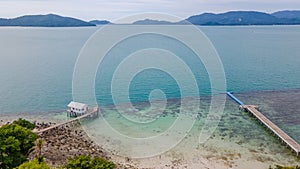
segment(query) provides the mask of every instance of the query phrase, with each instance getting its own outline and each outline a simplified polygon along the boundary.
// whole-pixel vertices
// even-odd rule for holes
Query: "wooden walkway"
[[[297,156],[299,156],[300,154],[300,145],[293,139],[276,125],[270,120],[266,117],[259,111],[258,110],[258,106],[252,105],[246,105],[232,94],[231,92],[227,92],[226,94],[236,102],[240,105],[240,108],[250,113],[255,117],[263,124],[283,142],[288,146],[294,151],[296,152]]]
[[[65,122],[54,125],[47,128],[46,128],[39,130],[35,130],[32,132],[38,133],[36,134],[40,134],[42,133],[56,128],[72,123],[83,119],[86,118],[98,116],[99,112],[99,107],[96,107],[92,109],[91,112],[88,113],[83,115],[69,120]]]
[[[300,145],[293,139],[276,125],[272,122],[260,112],[257,110],[257,106],[251,105],[241,105],[240,107],[250,113],[255,117],[261,122],[270,130],[282,141],[288,145],[292,150],[296,152],[297,156],[299,156],[300,154]]]

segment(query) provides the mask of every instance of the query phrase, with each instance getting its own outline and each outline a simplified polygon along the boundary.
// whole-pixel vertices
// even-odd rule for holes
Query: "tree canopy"
[[[269,169],[300,169],[300,166],[285,166],[275,165],[275,167],[271,167],[270,165]]]
[[[79,155],[81,156],[77,156],[72,159],[69,159],[68,162],[65,167],[68,169],[113,169],[115,168],[115,164],[112,162],[106,160],[102,158],[98,157],[91,158],[91,156],[89,155]]]
[[[17,123],[9,124],[3,125],[5,126],[0,127],[0,169],[13,168],[17,166],[18,166],[27,160],[27,155],[29,154],[30,150],[34,145],[34,141],[36,140],[38,136],[29,129],[25,128],[18,124],[18,121]],[[27,122],[23,122],[22,124],[28,124]]]
[[[18,167],[15,169],[50,169],[49,165],[45,162],[39,162],[38,159],[34,159],[34,160],[27,162],[26,162],[22,164]]]
[[[13,124],[17,124],[21,126],[30,130],[33,130],[35,128],[35,124],[32,123],[24,119],[20,118],[19,119],[13,122]]]

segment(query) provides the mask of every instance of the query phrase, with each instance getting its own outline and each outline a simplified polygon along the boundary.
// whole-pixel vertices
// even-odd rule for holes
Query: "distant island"
[[[175,23],[166,21],[156,20],[148,19],[144,19],[146,20],[139,20],[132,23],[132,24],[137,25],[162,25],[177,24]]]
[[[138,25],[165,25],[184,24],[205,25],[210,26],[227,25],[231,26],[238,25],[300,25],[300,11],[287,11],[280,11],[269,14],[268,13],[253,11],[232,11],[224,13],[217,14],[213,13],[205,13],[198,15],[191,16],[181,21],[177,22],[171,22],[160,20],[154,20],[148,19],[135,21],[131,24]],[[74,18],[69,17],[65,17],[53,14],[49,14],[47,15],[27,15],[15,18],[8,19],[0,18],[0,26],[13,26],[36,27],[69,27],[92,26],[102,25],[109,24],[113,24],[109,21],[105,20],[93,20],[88,22]]]
[[[111,24],[111,22],[106,20],[93,20],[91,21],[88,22],[95,25],[102,25]]]
[[[261,12],[251,11],[232,11],[230,12],[223,13],[219,14],[209,13],[204,13],[200,15],[191,16],[185,20],[195,25],[299,25],[300,23],[300,11],[281,11],[270,14]],[[181,23],[185,23],[182,20]]]
[[[53,14],[50,14],[46,15],[27,15],[15,18],[10,19],[6,19],[0,18],[0,26],[15,26],[34,27],[72,27],[91,26],[95,26],[95,24],[94,24],[77,19],[69,17],[65,17]]]
[[[134,22],[133,24],[144,25],[158,25],[189,24],[199,25],[214,26],[218,26],[218,25],[222,26],[247,25],[300,25],[300,11],[281,11],[270,14],[261,12],[253,11],[232,11],[224,13],[217,14],[211,13],[205,13],[198,15],[191,16],[184,20],[177,22],[172,22],[162,21],[147,19]]]

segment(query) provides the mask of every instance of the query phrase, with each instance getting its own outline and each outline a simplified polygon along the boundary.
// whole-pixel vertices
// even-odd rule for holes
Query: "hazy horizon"
[[[170,0],[133,0],[124,2],[120,0],[113,1],[105,0],[75,0],[71,1],[67,0],[0,0],[0,18],[14,18],[20,16],[26,15],[47,14],[51,13],[64,16],[72,17],[87,21],[94,20],[108,20],[114,22],[114,21],[127,16],[142,13],[162,13],[175,16],[179,18],[184,19],[192,15],[200,14],[206,12],[221,13],[229,11],[257,11],[269,13],[284,10],[300,10],[300,1],[294,0],[289,0],[285,1],[277,0],[270,2],[258,0],[254,0],[250,1],[246,0],[191,0],[187,2],[183,2],[178,0],[168,1]],[[160,19],[155,17],[149,19]]]

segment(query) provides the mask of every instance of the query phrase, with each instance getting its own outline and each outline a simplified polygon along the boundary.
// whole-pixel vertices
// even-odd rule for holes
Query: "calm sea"
[[[66,105],[72,98],[72,75],[76,60],[81,49],[87,40],[98,28],[26,28],[8,27],[6,28],[0,28],[0,83],[0,112],[2,113],[59,110],[65,109]],[[243,92],[269,90],[279,90],[300,88],[300,80],[299,76],[300,72],[300,50],[299,46],[300,42],[300,26],[250,26],[248,27],[199,27],[209,38],[215,47],[223,64],[227,82],[227,90],[237,92]],[[147,100],[150,91],[156,88],[163,90],[168,98],[177,98],[181,97],[180,92],[175,80],[167,74],[154,70],[150,70],[138,74],[133,80],[130,89],[130,100],[137,102]],[[103,71],[99,71],[96,80],[96,96],[100,104],[111,104],[110,87],[110,75],[121,60],[122,53],[131,53],[124,48],[118,53],[121,57],[111,56],[107,56]],[[167,43],[157,44],[169,49],[176,48],[178,52],[187,63],[194,73],[199,84],[200,94],[209,94],[210,87],[205,70],[199,61],[194,61],[189,52],[182,50],[178,50],[176,44],[160,37],[155,38]],[[144,36],[145,43],[150,41],[151,37]],[[189,93],[190,97],[200,95],[197,93]],[[131,45],[139,45],[133,42]],[[144,46],[140,44],[140,49]]]
[[[238,97],[246,103],[259,105],[262,111],[295,139],[300,143],[300,135],[299,131],[300,125],[298,109],[300,96],[300,26],[239,26],[235,27],[199,27],[208,37],[216,49],[223,64],[227,83],[227,91],[237,92]],[[72,76],[77,57],[83,46],[92,34],[100,28],[35,28],[1,27],[0,32],[0,111],[1,119],[7,115],[24,116],[29,113],[36,113],[65,110],[67,105],[72,99]],[[119,43],[117,48],[108,53],[98,71],[95,81],[95,92],[97,100],[100,105],[107,105],[103,111],[115,126],[121,130],[125,129],[125,134],[133,136],[138,133],[129,131],[130,125],[119,122],[120,118],[110,106],[112,102],[111,89],[111,79],[116,67],[121,63],[122,59],[136,50],[148,47],[161,48],[171,51],[185,61],[194,74],[199,85],[199,93],[190,92],[182,96],[180,92],[180,88],[173,77],[166,73],[153,69],[140,72],[133,78],[129,87],[129,93],[130,101],[134,102],[137,107],[150,106],[147,102],[149,95],[153,89],[161,89],[167,98],[177,98],[189,96],[207,96],[211,95],[209,79],[202,63],[192,53],[168,38],[151,35],[144,35],[128,39],[126,44]],[[283,149],[261,126],[256,124],[246,113],[240,113],[236,104],[229,100],[226,104],[224,115],[214,136],[218,137],[242,146],[250,147],[247,151],[258,147],[261,154],[281,154],[290,159],[290,151]],[[164,130],[165,124],[172,124],[173,116],[179,111],[177,99],[170,99],[171,101],[165,112],[172,115],[154,126],[160,130]],[[199,114],[200,119],[195,123],[195,138],[204,122],[201,117],[206,117],[207,113],[205,108]],[[271,157],[271,162],[284,162],[288,160],[275,155]],[[181,76],[180,71],[175,68],[184,84],[188,86],[191,82]],[[131,109],[122,103],[123,108],[130,114]],[[150,126],[148,135],[156,132]],[[100,134],[100,139],[104,137],[95,130],[94,134]],[[92,125],[90,131],[97,129]],[[189,104],[194,105],[194,101],[190,100]],[[191,106],[188,111],[195,111]],[[142,128],[143,135],[147,129]],[[157,112],[162,108],[157,106]],[[124,85],[121,78],[120,85]],[[86,99],[84,93],[81,98]],[[59,115],[63,119],[66,115]],[[225,93],[221,89],[219,93]],[[154,55],[153,59],[157,59]]]

